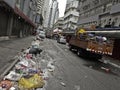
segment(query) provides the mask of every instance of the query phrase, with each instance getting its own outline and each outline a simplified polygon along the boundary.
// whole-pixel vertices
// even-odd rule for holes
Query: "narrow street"
[[[46,57],[49,56],[49,57],[53,63],[53,64],[55,67],[54,71],[50,72],[50,77],[47,81],[46,90],[118,90],[120,87],[119,82],[120,84],[120,73],[116,71],[119,71],[119,69],[115,69],[112,67],[104,64],[98,61],[94,60],[89,60],[78,57],[78,56],[67,49],[69,48],[65,45],[57,43],[55,40],[47,39],[41,43],[41,47],[44,51],[44,54],[43,59],[41,59],[43,63],[47,62]],[[103,67],[109,67],[110,69],[110,71],[106,71],[100,68]],[[43,60],[44,58],[44,62]]]

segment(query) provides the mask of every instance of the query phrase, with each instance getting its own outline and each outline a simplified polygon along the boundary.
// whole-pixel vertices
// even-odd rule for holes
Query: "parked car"
[[[66,44],[66,38],[64,36],[60,36],[57,40],[58,43]]]

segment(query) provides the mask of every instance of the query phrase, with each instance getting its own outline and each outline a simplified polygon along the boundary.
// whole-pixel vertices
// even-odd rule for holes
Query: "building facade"
[[[79,14],[78,27],[92,28],[90,27],[92,26],[96,27],[112,28],[119,28],[120,26],[120,0],[78,0],[80,1],[79,4],[78,11],[79,9]],[[118,37],[117,36],[118,34],[119,36],[119,32],[116,33],[116,37],[111,34],[110,33],[109,37],[112,36],[110,37],[114,38],[114,42],[113,55],[111,57],[115,59],[119,59],[120,61],[120,53],[118,53],[120,50],[120,38]],[[116,30],[118,31],[120,30]],[[106,31],[107,33],[107,30]]]
[[[49,10],[49,6],[48,8],[50,0],[37,0],[37,16],[38,16],[37,20],[40,19],[40,21],[37,21],[37,22],[39,26],[40,29],[41,27],[41,29],[47,26],[46,23],[48,18]]]
[[[1,27],[0,32],[1,32],[0,35],[0,39],[2,38],[3,40],[3,37],[11,38],[12,37],[23,37],[28,35],[32,33],[32,31],[35,27],[34,20],[35,22],[35,15],[34,17],[35,11],[34,12],[31,8],[32,8],[36,5],[34,5],[30,8],[30,3],[34,4],[33,3],[31,0],[0,0],[0,29]]]
[[[101,27],[112,26],[119,26],[120,24],[120,9],[119,11],[120,5],[120,0],[78,0],[80,1],[78,9],[79,11],[79,19],[78,23],[79,27],[91,27],[93,25]]]
[[[77,22],[78,20],[79,14],[77,10],[78,4],[79,3],[78,0],[71,0],[71,2],[68,0],[67,3],[65,11],[64,20],[64,30],[73,30],[77,28]],[[69,1],[69,2],[68,3],[68,1]]]
[[[56,20],[57,22],[59,15],[58,3],[57,0],[55,0],[52,2],[51,9],[51,14],[50,12],[51,16],[50,14],[51,17],[49,17],[49,21],[50,23],[49,24],[50,28],[53,28],[53,26],[55,23]],[[51,19],[50,20],[50,18],[51,18]]]
[[[43,21],[43,28],[47,28],[48,26],[49,16],[50,10],[50,6],[49,8],[50,4],[50,0],[45,0],[44,2],[44,6],[42,11],[44,20]]]
[[[58,18],[58,19],[54,25],[54,29],[58,28],[59,29],[63,29],[64,21],[64,17],[62,17]]]

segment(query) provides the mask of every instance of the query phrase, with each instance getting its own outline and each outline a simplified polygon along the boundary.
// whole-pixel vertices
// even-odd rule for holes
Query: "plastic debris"
[[[42,78],[42,77],[37,74],[33,75],[35,76],[28,78],[30,79],[22,78],[19,80],[19,87],[25,89],[29,89],[38,88],[42,88],[44,85],[45,84]]]
[[[63,82],[60,82],[61,85],[65,87],[67,85]]]
[[[16,88],[14,87],[12,87],[8,90],[16,90]]]
[[[50,61],[47,66],[49,71],[52,72],[55,70],[55,65],[54,67],[53,62]]]
[[[13,71],[12,70],[9,74],[4,77],[4,79],[6,79],[14,81],[18,81],[22,76],[22,74],[19,74]]]
[[[110,69],[103,67],[101,67],[101,69],[106,71],[107,72],[111,71],[110,70]]]
[[[40,49],[40,42],[39,40],[35,40],[31,43],[33,44],[28,48],[26,49],[22,49],[20,53],[19,52],[15,59],[19,60],[18,61],[14,66],[10,72],[5,76],[4,75],[3,81],[0,82],[0,90],[45,90],[45,88],[43,87],[45,84],[47,79],[48,81],[49,77],[49,74],[48,69],[46,69],[43,71],[41,70],[39,62],[38,57],[35,57],[36,55],[41,53],[44,50]],[[49,70],[50,71],[54,71],[55,66],[54,68],[53,62],[52,64],[51,61],[48,66]],[[44,62],[48,63],[44,60],[42,60],[43,64]],[[40,57],[39,59],[41,59]]]
[[[7,80],[2,81],[0,82],[0,86],[1,90],[9,90],[12,86],[12,85],[11,81]]]

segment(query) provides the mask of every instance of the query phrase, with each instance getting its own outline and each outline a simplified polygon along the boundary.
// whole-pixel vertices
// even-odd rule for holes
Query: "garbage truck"
[[[69,49],[72,51],[76,51],[77,53],[77,55],[84,57],[94,58],[97,59],[101,59],[104,54],[108,55],[112,55],[114,40],[113,38],[107,38],[103,36],[99,35],[98,37],[96,34],[92,32],[93,33],[90,33],[84,29],[80,29],[76,31],[75,35],[71,35],[73,36],[69,39],[68,46],[69,44]]]

